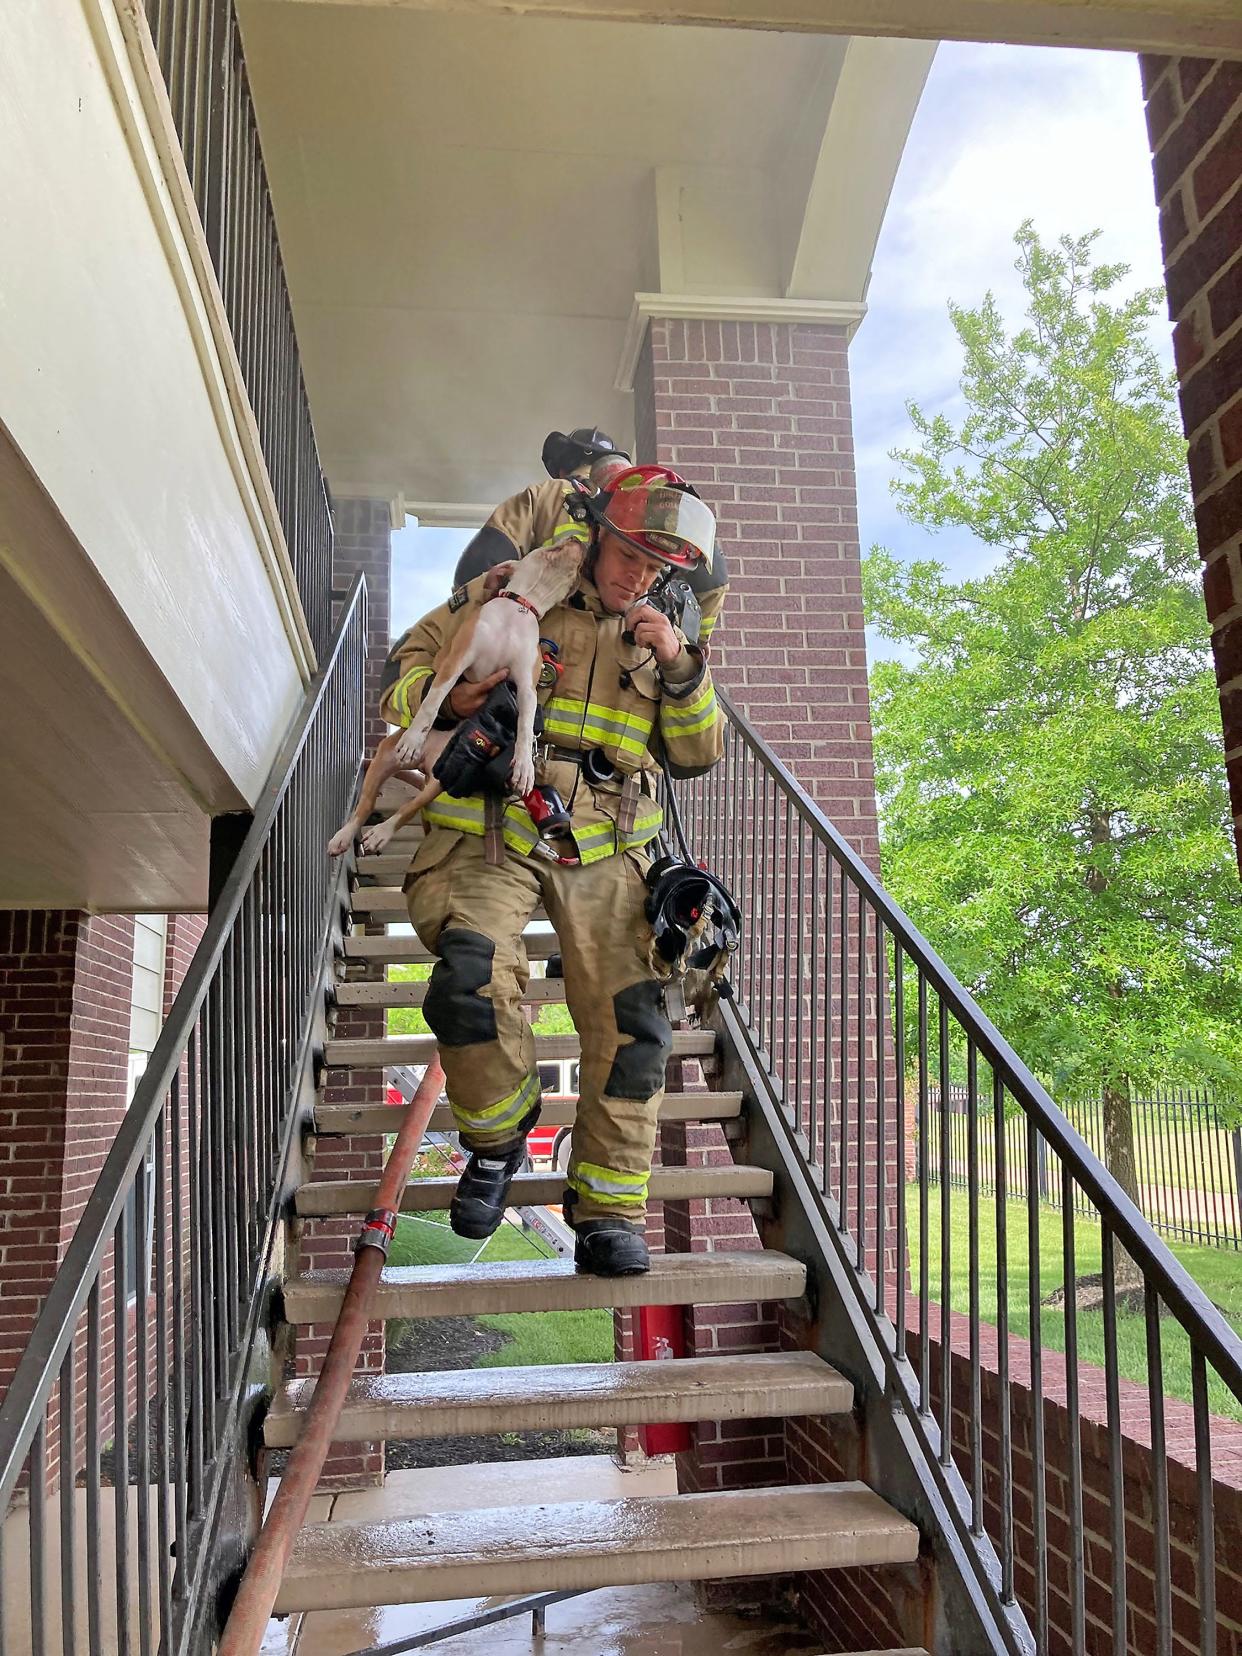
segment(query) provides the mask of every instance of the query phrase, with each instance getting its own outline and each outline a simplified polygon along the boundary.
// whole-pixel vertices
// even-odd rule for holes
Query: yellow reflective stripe
[[[646,751],[653,724],[651,719],[603,704],[585,703],[577,698],[551,697],[544,708],[545,730],[550,735],[575,737],[639,757]]]
[[[587,1163],[580,1163],[571,1167],[566,1179],[571,1188],[581,1194],[594,1196],[598,1200],[628,1205],[640,1205],[646,1201],[648,1186],[648,1175],[623,1172]]]
[[[450,1104],[455,1122],[464,1130],[493,1131],[514,1124],[527,1114],[540,1094],[540,1082],[537,1074],[529,1074],[516,1089],[497,1102],[478,1110],[468,1110],[450,1096]]]
[[[688,725],[678,725],[663,732],[669,740],[677,740],[697,734],[704,730],[711,728],[716,722],[718,715],[718,711],[714,703],[710,710],[695,722]]]
[[[478,835],[485,833],[485,814],[482,796],[456,796],[442,793],[424,809],[424,818],[429,825]],[[528,855],[538,841],[538,834],[523,805],[507,804],[503,817],[503,833],[506,843],[522,854]]]
[[[399,679],[392,692],[392,703],[395,710],[399,715],[402,723],[407,726],[411,722],[413,715],[409,702],[410,691],[421,679],[432,677],[434,670],[431,666],[412,668]]]
[[[661,733],[668,739],[673,740],[693,735],[711,727],[716,722],[718,711],[714,688],[709,681],[695,696],[685,703],[666,701],[661,703],[660,716]]]
[[[544,709],[545,716],[563,714],[574,719],[575,723],[585,717],[591,720],[619,730],[632,730],[641,734],[649,733],[652,727],[652,719],[601,703],[585,703],[577,698],[562,696],[550,697]]]
[[[701,617],[700,632],[700,636],[701,640],[705,641],[709,639],[716,625],[718,618],[716,615],[706,616]]]
[[[713,684],[708,679],[691,698],[682,701],[671,699],[661,703],[661,724],[689,722],[710,706],[714,707],[716,699]]]
[[[423,816],[430,825],[479,834],[483,833],[484,819],[482,800],[480,796],[460,797],[443,793],[424,808]]]
[[[623,846],[629,848],[644,844],[658,832],[663,820],[662,809],[656,804],[635,822],[634,829],[620,842],[614,825],[610,822],[594,823],[573,831],[580,859],[584,865],[614,854]],[[459,797],[441,793],[423,812],[428,825],[478,835],[485,832],[485,816],[482,796]],[[523,805],[514,803],[506,806],[502,821],[504,842],[521,855],[529,855],[538,841],[538,834]]]

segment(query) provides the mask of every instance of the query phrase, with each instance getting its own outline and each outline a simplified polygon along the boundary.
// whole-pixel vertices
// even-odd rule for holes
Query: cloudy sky
[[[978,567],[978,553],[964,538],[931,538],[897,518],[887,488],[894,469],[887,453],[908,439],[907,400],[952,412],[957,392],[958,353],[945,308],[949,299],[973,305],[990,287],[1009,316],[1021,314],[1021,287],[1013,266],[1015,229],[1029,216],[1046,239],[1101,229],[1100,255],[1130,264],[1134,286],[1160,285],[1162,271],[1137,63],[1129,54],[945,44],[940,49],[912,129],[877,250],[866,318],[851,349],[862,545],[884,543],[906,556],[933,555],[962,570]],[[399,629],[443,598],[464,533],[404,530],[394,537],[393,628]],[[1160,318],[1155,337],[1171,362],[1167,324]]]

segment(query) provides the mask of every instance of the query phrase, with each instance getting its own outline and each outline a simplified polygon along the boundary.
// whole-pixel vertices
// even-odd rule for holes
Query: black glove
[[[492,690],[487,700],[477,713],[461,721],[432,770],[446,792],[460,796],[482,791],[506,794],[511,790],[509,780],[515,753],[517,722],[516,692],[511,681],[506,680]],[[542,712],[536,709],[535,734],[541,734],[543,726]]]

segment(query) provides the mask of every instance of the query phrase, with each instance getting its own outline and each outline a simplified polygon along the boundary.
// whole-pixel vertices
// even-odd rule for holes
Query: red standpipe
[[[218,1649],[218,1656],[257,1656],[293,1546],[300,1532],[330,1446],[370,1318],[370,1310],[411,1168],[443,1086],[444,1074],[438,1058],[431,1059],[404,1118],[380,1178],[375,1205],[360,1233],[353,1269],[298,1441],[292,1450],[277,1493],[250,1558]]]

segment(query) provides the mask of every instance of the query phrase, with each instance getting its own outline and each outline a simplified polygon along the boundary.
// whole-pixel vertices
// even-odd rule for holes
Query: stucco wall
[[[255,799],[300,693],[303,678],[289,624],[289,594],[256,532],[218,396],[213,398],[210,336],[195,321],[195,295],[186,285],[183,254],[149,175],[135,160],[142,122],[124,92],[104,27],[109,11],[89,0],[15,0],[5,8],[4,66],[0,79],[0,198],[4,203],[4,254],[0,269],[0,419],[243,797]],[[26,548],[5,545],[0,554],[45,609],[54,610],[57,592],[40,588],[40,571]]]

